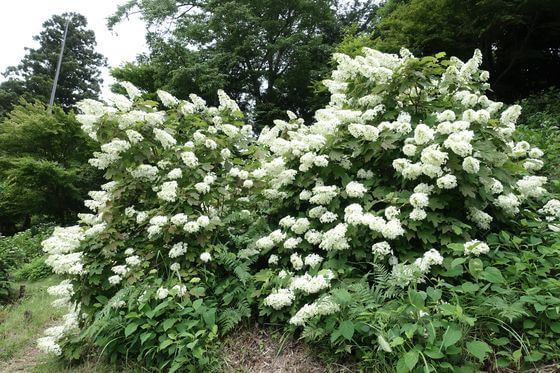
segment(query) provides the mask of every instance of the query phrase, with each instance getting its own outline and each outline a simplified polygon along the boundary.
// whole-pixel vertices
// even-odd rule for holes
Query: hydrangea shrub
[[[90,99],[78,104],[82,113],[78,117],[85,132],[101,145],[89,163],[104,171],[108,181],[100,191],[92,191],[85,205],[93,212],[79,215],[80,225],[56,229],[52,237],[43,242],[43,248],[50,255],[47,261],[55,272],[70,278],[49,291],[61,297],[56,303],[70,310],[62,326],[50,328],[39,342],[44,350],[61,354],[61,342],[91,340],[117,358],[130,352],[143,357],[147,365],[163,368],[173,360],[173,369],[207,363],[206,344],[216,338],[220,328],[228,330],[250,313],[247,300],[243,298],[249,289],[245,284],[250,275],[235,255],[239,253],[227,244],[243,234],[251,220],[252,197],[249,192],[258,181],[258,173],[249,175],[247,162],[252,134],[251,126],[244,125],[239,107],[223,92],[218,92],[220,106],[208,107],[202,98],[192,94],[189,101],[181,101],[161,90],[158,95],[166,110],[158,110],[158,103],[142,100],[139,91],[129,83],[123,83],[130,97],[115,95],[110,106]],[[226,312],[220,315],[221,305]]]
[[[277,120],[256,138],[234,102],[219,91],[220,107],[208,107],[197,95],[183,102],[164,92],[157,92],[166,111],[157,111],[158,103],[142,100],[140,92],[125,82],[129,97],[115,95],[111,106],[88,100],[80,103],[82,128],[101,145],[91,164],[105,171],[108,182],[85,203],[94,213],[80,215],[81,225],[57,230],[43,245],[54,271],[70,278],[52,290],[71,311],[63,324],[40,341],[44,349],[59,353],[74,340],[94,340],[115,358],[131,353],[158,368],[200,367],[209,361],[202,356],[221,331],[227,331],[257,304],[262,320],[286,323],[310,340],[319,340],[328,331],[330,342],[341,352],[354,350],[354,332],[366,335],[359,343],[376,345],[361,353],[373,360],[380,359],[376,351],[393,352],[401,336],[393,330],[392,340],[376,318],[392,313],[409,315],[403,299],[412,304],[421,318],[427,314],[427,293],[441,308],[446,295],[434,287],[448,279],[448,289],[472,282],[469,276],[499,282],[498,268],[484,264],[495,260],[496,244],[492,234],[527,219],[556,231],[560,213],[560,202],[546,191],[547,177],[538,176],[543,152],[524,141],[515,142],[515,127],[521,108],[515,105],[507,107],[486,97],[488,73],[480,70],[481,55],[478,50],[468,62],[442,56],[416,58],[404,49],[398,56],[365,48],[362,56],[335,55],[338,66],[324,83],[331,93],[330,104],[315,113],[315,122],[307,124],[290,111],[287,120]],[[434,342],[443,337],[443,346],[457,335],[456,319],[438,308],[447,321],[431,323]],[[418,359],[418,350],[409,350],[400,367]],[[470,340],[472,350],[480,352],[480,345]],[[353,307],[360,312],[343,320]],[[460,321],[471,326],[473,318],[463,317]],[[469,275],[457,268],[468,265]]]
[[[375,262],[390,267],[393,282],[401,287],[424,282],[433,266],[441,265],[446,257],[452,259],[459,256],[477,257],[489,252],[489,245],[479,240],[490,229],[509,224],[523,208],[534,209],[546,195],[546,177],[534,175],[542,166],[542,151],[524,142],[515,142],[512,137],[521,108],[516,105],[505,108],[501,102],[495,102],[486,97],[488,73],[480,70],[481,56],[479,50],[466,64],[455,58],[441,62],[443,56],[418,59],[405,50],[400,57],[365,48],[364,55],[353,58],[340,54],[334,56],[339,66],[325,82],[331,94],[330,104],[316,113],[316,121],[308,126],[295,118],[288,121],[279,120],[260,135],[259,143],[270,151],[270,159],[261,166],[266,170],[275,167],[264,193],[282,200],[282,208],[290,213],[278,221],[277,229],[256,241],[255,246],[270,257],[271,293],[263,302],[273,310],[283,310],[293,304],[291,324],[303,325],[308,318],[337,311],[338,307],[327,292],[339,280],[367,273]]]

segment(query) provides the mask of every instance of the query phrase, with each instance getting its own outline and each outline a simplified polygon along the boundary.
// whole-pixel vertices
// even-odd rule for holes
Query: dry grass
[[[349,365],[327,364],[319,358],[315,352],[303,343],[284,335],[279,335],[268,329],[264,329],[256,325],[251,328],[243,328],[233,332],[226,340],[223,347],[224,359],[224,367],[227,372],[276,373],[298,373],[351,372],[355,371]]]

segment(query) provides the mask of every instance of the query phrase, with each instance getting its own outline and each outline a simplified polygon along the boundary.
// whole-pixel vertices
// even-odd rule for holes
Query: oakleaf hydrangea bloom
[[[291,305],[295,298],[293,291],[289,289],[275,289],[272,293],[265,298],[264,303],[265,305],[273,308],[277,310]]]
[[[377,255],[385,256],[391,254],[393,252],[388,242],[384,241],[376,243],[372,245],[372,252]]]
[[[211,254],[207,252],[204,252],[200,254],[200,260],[206,263],[207,262],[208,262],[212,259]]]
[[[560,219],[560,201],[556,199],[550,199],[538,212],[544,215],[545,215],[547,220],[550,221],[557,220],[555,219]]]
[[[489,253],[490,249],[487,244],[478,240],[471,240],[473,241],[466,242],[464,245],[464,255],[468,255],[481,256],[479,255],[484,254]]]
[[[349,197],[362,197],[367,190],[362,184],[358,182],[352,181],[346,185],[345,191]]]

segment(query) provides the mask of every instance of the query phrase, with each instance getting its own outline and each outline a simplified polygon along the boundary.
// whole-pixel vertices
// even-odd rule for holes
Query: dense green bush
[[[518,102],[523,108],[519,121],[520,125],[517,134],[517,141],[525,140],[538,147],[544,151],[544,166],[542,170],[543,175],[547,176],[551,180],[560,180],[560,89],[553,88],[538,94],[532,95]],[[560,191],[558,184],[556,191]]]
[[[519,104],[523,106],[523,111],[520,117],[520,124],[537,129],[554,127],[558,129],[560,126],[560,108],[557,103],[560,102],[560,89],[553,87],[537,94],[533,94],[519,101]]]
[[[23,103],[12,110],[0,123],[0,228],[4,225],[13,230],[16,223],[21,223],[24,229],[30,227],[32,216],[45,216],[60,223],[75,221],[75,214],[83,209],[83,201],[91,187],[99,184],[99,173],[86,162],[93,152],[92,143],[80,129],[79,124],[72,113],[68,114],[56,106],[51,114],[43,103]],[[8,222],[12,222],[12,227],[8,227]],[[3,234],[15,233],[3,231]]]
[[[53,229],[52,225],[37,225],[25,231],[18,233],[13,236],[5,237],[0,236],[0,301],[8,299],[14,281],[19,280],[33,280],[49,276],[52,273],[51,268],[45,265],[45,256],[41,246],[41,242],[48,238],[52,233]]]
[[[13,276],[16,280],[21,281],[34,281],[48,277],[52,274],[51,266],[47,265],[45,256],[41,256],[33,259],[29,262],[24,264],[18,268],[13,272]]]
[[[329,349],[335,356],[354,356],[362,367],[380,371],[396,367],[398,372],[471,371],[495,367],[524,367],[558,358],[559,233],[560,203],[545,187],[548,178],[536,175],[543,166],[543,151],[517,139],[516,124],[521,108],[492,101],[486,96],[488,73],[480,70],[481,52],[465,63],[442,54],[417,59],[404,49],[399,57],[365,49],[358,57],[336,54],[337,67],[325,84],[332,96],[329,105],[318,111],[311,126],[289,111],[287,120],[277,120],[256,139],[244,123],[236,104],[219,91],[220,107],[209,107],[197,96],[182,102],[165,92],[157,92],[162,104],[144,99],[136,88],[123,82],[129,96],[115,95],[110,105],[85,100],[78,118],[85,132],[102,145],[90,163],[103,170],[108,181],[85,202],[94,214],[80,214],[81,225],[57,229],[43,244],[53,271],[68,278],[50,290],[69,311],[62,325],[48,329],[39,343],[44,350],[77,359],[88,342],[100,347],[114,362],[133,358],[153,370],[208,370],[217,363],[213,358],[220,337],[257,307],[259,322],[280,324],[290,332]]]

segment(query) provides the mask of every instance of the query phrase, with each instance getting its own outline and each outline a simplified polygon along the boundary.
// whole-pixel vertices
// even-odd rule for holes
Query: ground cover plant
[[[62,325],[48,329],[38,343],[44,350],[76,360],[93,343],[114,362],[132,359],[149,369],[180,370],[220,369],[214,353],[221,337],[245,317],[281,325],[289,332],[343,357],[352,356],[362,367],[375,371],[478,371],[483,368],[524,367],[558,360],[560,327],[559,236],[560,202],[546,189],[548,178],[539,175],[544,151],[514,137],[521,106],[505,106],[486,97],[488,73],[479,69],[482,57],[478,50],[467,63],[441,54],[417,59],[405,49],[396,56],[365,48],[360,56],[334,55],[338,66],[324,83],[331,95],[330,104],[316,112],[314,123],[306,123],[291,112],[257,137],[244,122],[236,103],[219,91],[219,107],[209,107],[198,95],[185,102],[159,90],[160,103],[146,100],[133,85],[122,83],[129,96],[116,95],[109,105],[90,100],[80,103],[82,129],[102,147],[89,162],[104,172],[108,182],[85,203],[94,214],[80,214],[81,225],[56,229],[52,237],[42,243],[54,272],[68,277],[49,291],[59,296],[57,304],[69,310]]]

